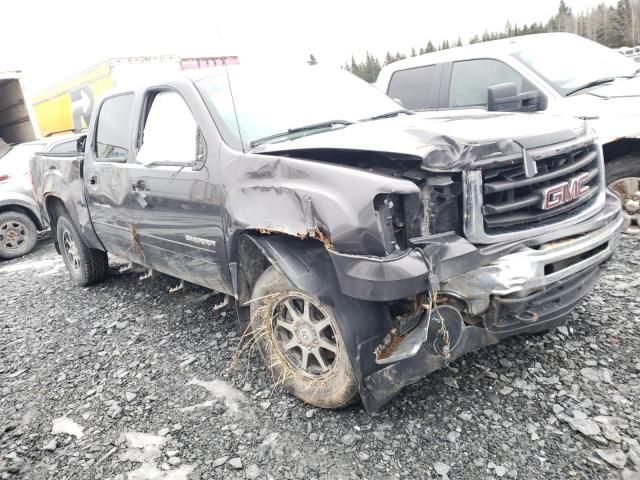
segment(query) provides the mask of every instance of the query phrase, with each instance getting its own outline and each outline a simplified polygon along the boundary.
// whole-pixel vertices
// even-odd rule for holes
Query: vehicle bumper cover
[[[540,287],[568,276],[575,272],[602,261],[613,252],[622,221],[619,200],[608,190],[603,209],[585,221],[525,240],[481,247],[476,246],[454,233],[447,233],[424,238],[421,247],[386,257],[374,257],[345,254],[330,250],[329,254],[336,270],[341,291],[345,294],[358,299],[387,302],[418,294],[436,286],[438,290],[450,291],[470,298],[473,313],[478,314],[488,307],[487,293],[505,294]],[[549,275],[544,274],[545,266],[581,255],[605,243],[609,243],[607,247],[596,256],[560,272]]]
[[[525,246],[486,265],[453,277],[441,283],[441,292],[450,293],[467,302],[468,310],[465,315],[472,313],[482,321],[472,325],[465,322],[452,345],[448,359],[444,357],[433,347],[437,331],[425,312],[416,329],[425,340],[414,356],[383,365],[362,380],[370,395],[366,405],[369,410],[376,410],[386,403],[405,386],[416,382],[465,354],[499,342],[513,335],[547,330],[565,324],[568,314],[591,290],[598,280],[602,265],[612,254],[618,241],[622,220],[618,202],[612,200],[601,213],[589,221],[598,228],[563,239],[546,242],[536,248]],[[369,346],[361,345],[360,355],[373,355]]]

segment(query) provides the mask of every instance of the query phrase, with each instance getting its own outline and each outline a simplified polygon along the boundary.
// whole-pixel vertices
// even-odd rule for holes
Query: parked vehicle
[[[12,259],[26,254],[33,250],[37,242],[37,232],[48,227],[46,219],[42,216],[35,200],[29,170],[29,161],[37,152],[47,152],[51,154],[69,153],[76,152],[78,134],[74,136],[66,135],[21,144],[14,146],[0,158],[0,259]]]
[[[7,151],[8,147],[12,144],[22,143],[35,140],[37,137],[37,129],[31,107],[31,104],[25,94],[21,78],[21,73],[18,71],[8,71],[4,72],[0,72],[0,156]]]
[[[34,107],[41,135],[45,137],[54,133],[69,131],[78,131],[87,128],[96,97],[115,87],[125,88],[146,78],[151,78],[191,69],[207,68],[238,63],[238,56],[228,56],[184,58],[173,55],[157,56],[112,58],[102,62],[50,87],[37,95],[34,99]]]
[[[168,80],[108,94],[93,111],[83,156],[43,156],[32,166],[39,204],[49,213],[58,248],[73,280],[81,286],[102,281],[107,274],[107,252],[131,262],[155,270],[223,293],[234,299],[242,325],[250,325],[272,375],[303,401],[325,409],[347,405],[359,395],[367,409],[374,411],[407,386],[464,354],[518,333],[545,330],[565,323],[567,313],[588,293],[598,278],[601,264],[613,254],[622,220],[618,198],[605,189],[601,150],[583,121],[545,115],[496,114],[440,120],[409,112],[371,86],[343,71],[327,71],[314,66],[267,76],[239,67]]]
[[[625,213],[625,229],[640,233],[640,77],[638,64],[608,48],[573,34],[551,33],[518,37],[455,48],[410,58],[385,66],[378,77],[377,86],[406,107],[415,110],[436,110],[446,115],[478,113],[489,111],[549,112],[553,114],[570,115],[585,119],[596,130],[603,145],[608,185],[621,199]]]
[[[616,50],[619,52],[619,53],[625,56],[630,57],[634,55],[634,48],[628,47],[621,47]]]

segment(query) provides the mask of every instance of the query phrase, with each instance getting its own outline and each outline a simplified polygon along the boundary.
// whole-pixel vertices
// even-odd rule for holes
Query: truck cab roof
[[[434,64],[486,57],[493,58],[507,56],[532,44],[537,44],[565,39],[581,38],[574,34],[562,32],[553,32],[520,36],[457,47],[407,58],[390,64],[383,67],[375,84],[384,91],[389,82],[392,75],[395,71]]]

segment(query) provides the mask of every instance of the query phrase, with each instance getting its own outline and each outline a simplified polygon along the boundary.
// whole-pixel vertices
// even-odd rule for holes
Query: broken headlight
[[[389,254],[407,248],[408,243],[407,239],[416,235],[411,235],[413,231],[419,229],[419,199],[418,195],[406,194],[402,195],[396,194],[380,194],[375,197],[374,202],[374,207],[381,237],[386,253]]]
[[[420,235],[425,236],[452,231],[458,234],[462,234],[462,184],[459,173],[450,175],[436,175],[427,178],[424,184],[420,187],[421,207],[422,212],[421,216]]]

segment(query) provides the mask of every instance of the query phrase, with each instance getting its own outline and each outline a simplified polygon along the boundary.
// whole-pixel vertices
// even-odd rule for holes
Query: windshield
[[[36,144],[27,144],[17,145],[13,147],[4,155],[0,159],[0,174],[4,175],[11,174],[15,175],[28,172],[30,158],[36,153],[42,151],[45,145],[40,143]]]
[[[560,93],[565,95],[575,89],[597,80],[607,78],[619,78],[633,76],[638,68],[638,64],[616,51],[589,40],[577,36],[563,35],[553,35],[548,37],[540,37],[533,41],[522,42],[520,51],[513,52],[513,56],[547,80]]]
[[[403,108],[374,87],[343,70],[329,70],[316,66],[284,71],[254,71],[239,67],[228,68],[234,102],[229,93],[229,83],[224,73],[199,80],[196,84],[205,99],[217,114],[217,119],[222,121],[226,130],[237,140],[241,140],[245,149],[258,140],[304,126],[337,122],[324,128],[316,127],[316,133],[334,128],[348,128],[346,124],[399,110]],[[311,133],[306,131],[268,140],[273,142],[286,140]],[[238,119],[237,123],[234,113],[234,104]],[[241,136],[237,134],[239,123]]]

